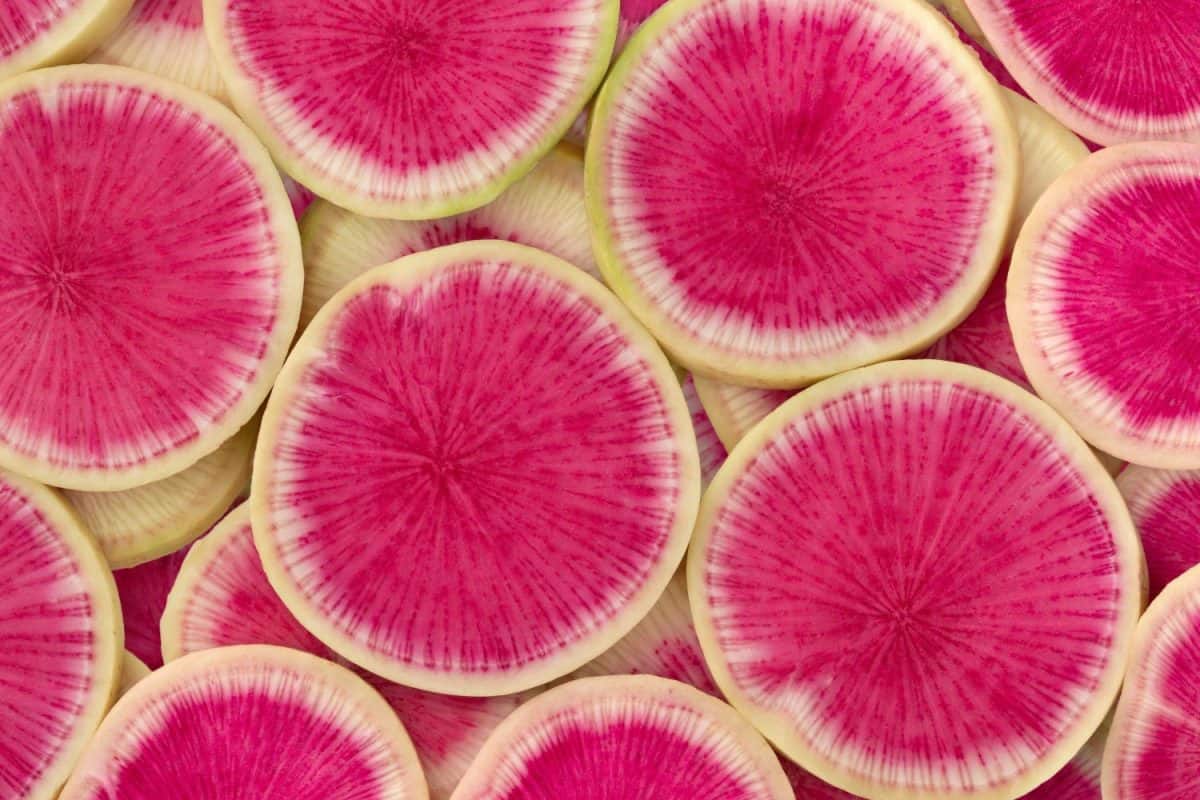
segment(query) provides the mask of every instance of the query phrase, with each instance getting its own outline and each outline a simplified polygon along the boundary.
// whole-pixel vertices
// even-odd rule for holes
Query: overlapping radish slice
[[[365,682],[340,666],[292,649],[259,645],[223,648],[187,656],[149,675],[119,701],[100,728],[62,794],[60,800],[154,800],[184,796],[192,800],[228,800],[232,798],[287,798],[291,800],[426,800],[428,794],[410,739],[392,710]]]
[[[1019,168],[1016,134],[995,83],[934,9],[909,0],[683,0],[660,9],[628,46],[597,99],[587,152],[588,196],[598,262],[608,282],[678,362],[695,373],[746,385],[792,387],[851,367],[919,350],[961,321],[983,293],[996,269],[1013,205]]]
[[[266,395],[296,328],[303,278],[298,235],[285,192],[265,150],[232,113],[209,98],[162,79],[118,67],[83,65],[32,72],[4,83],[0,91],[0,170],[12,188],[0,197],[0,329],[0,464],[51,484],[83,491],[128,489],[166,478],[212,452],[247,423]]]
[[[1043,403],[1011,383],[981,370],[948,362],[913,360],[863,368],[810,387],[769,416],[736,447],[706,493],[688,564],[688,585],[699,639],[718,686],[786,755],[831,784],[866,797],[995,798],[1018,796],[1050,778],[1073,757],[1098,727],[1118,690],[1141,601],[1141,555],[1131,520],[1113,484],[1081,439]]]
[[[694,377],[688,373],[683,380],[682,385],[684,396],[688,406],[697,440],[700,459],[702,486],[706,487],[727,456],[726,448],[708,415],[697,391]]]
[[[1126,501],[1143,546],[1148,568],[1150,598],[1155,597],[1168,583],[1200,563],[1200,470],[1171,471],[1131,465],[1117,477],[1117,485]]]
[[[1200,144],[1156,143],[1116,146],[1097,153],[1059,179],[1041,198],[1023,227],[1014,252],[1008,285],[1007,310],[1021,364],[1036,390],[1096,447],[1130,462],[1171,469],[1200,468],[1200,296],[1200,228],[1194,223],[1200,212]]]
[[[11,474],[0,472],[0,593],[0,797],[16,800],[48,800],[54,798],[101,720],[118,685],[122,654],[121,618],[112,579],[100,551],[62,501],[47,488]]]
[[[792,391],[751,388],[695,376],[694,381],[697,394],[713,428],[727,450],[731,450],[752,428],[772,411],[796,393]]]
[[[367,216],[428,220],[484,206],[524,174],[560,139],[601,81],[613,48],[618,12],[617,0],[446,0],[432,5],[421,0],[206,0],[205,22],[217,61],[234,103],[288,173],[330,201]]]
[[[186,546],[180,550],[131,568],[115,570],[113,574],[117,587],[124,623],[126,649],[152,669],[156,669],[164,664],[160,634],[161,620],[169,594],[188,551]]]
[[[324,201],[317,201],[302,223],[301,229],[306,275],[301,327],[306,327],[318,310],[342,287],[371,268],[411,254],[450,244],[479,239],[501,239],[533,246],[558,256],[599,278],[590,245],[588,223],[584,202],[582,153],[570,146],[560,146],[549,152],[528,175],[510,187],[493,202],[481,208],[447,218],[415,222],[364,217]]]
[[[242,506],[231,514],[189,552],[171,591],[162,619],[162,651],[168,663],[191,652],[240,644],[270,644],[294,648],[327,658],[337,657],[298,622],[271,588],[255,549],[248,507]],[[490,698],[455,697],[413,690],[360,671],[360,675],[388,701],[409,732],[425,773],[432,800],[447,798],[492,729],[519,705],[522,697],[512,695]]]
[[[129,10],[133,0],[6,0],[0,7],[0,79],[43,66],[70,62],[84,57],[119,25],[123,17]]]
[[[724,800],[792,800],[792,792],[774,754],[757,733],[732,708],[688,685],[654,676],[587,677],[554,688],[525,704],[498,727],[454,794],[452,800],[582,800],[594,798],[720,798]]]
[[[1200,568],[1193,568],[1170,583],[1155,599],[1139,623],[1132,660],[1105,749],[1102,766],[1103,797],[1107,800],[1183,800],[1194,796],[1200,779],[1200,765],[1195,756],[1200,747],[1200,692]]]
[[[114,492],[63,492],[66,498],[96,539],[113,569],[126,569],[161,557],[184,547],[205,532],[227,511],[239,494],[248,489],[257,425],[250,424],[208,456],[175,475],[137,488]]]
[[[568,673],[616,642],[648,612],[683,556],[695,517],[700,480],[696,440],[677,377],[650,337],[600,283],[552,255],[504,241],[462,243],[407,257],[367,273],[338,294],[315,318],[292,352],[267,406],[258,446],[251,499],[257,545],[271,583],[302,624],[347,659],[398,683],[451,694],[490,695],[522,691]]]
[[[132,687],[150,674],[151,670],[143,661],[127,650],[123,654],[119,685],[117,691],[117,696],[124,696]]]
[[[1200,3],[1195,0],[1149,3],[1132,0],[1061,0],[1049,4],[1038,0],[966,0],[966,5],[996,53],[1030,96],[1073,130],[1104,145],[1145,140],[1200,140],[1200,63],[1187,56],[1200,33]]]

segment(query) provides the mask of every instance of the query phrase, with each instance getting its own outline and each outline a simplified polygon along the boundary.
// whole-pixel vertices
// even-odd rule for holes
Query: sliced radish
[[[125,630],[125,647],[153,670],[163,665],[163,656],[160,635],[160,624],[170,591],[188,551],[186,546],[180,550],[132,568],[115,570],[113,574],[119,595]]]
[[[171,590],[161,622],[163,656],[169,662],[196,651],[241,644],[269,644],[296,648],[328,659],[336,656],[299,624],[271,588],[254,545],[247,506],[235,510],[190,551]],[[408,730],[422,764],[433,800],[447,799],[492,729],[519,705],[523,697],[513,695],[491,698],[474,698],[439,695],[403,687],[366,673],[359,674],[389,702]]]
[[[688,565],[688,583],[699,640],[719,688],[787,755],[828,783],[874,798],[1012,798],[1049,779],[1073,757],[1098,727],[1118,691],[1141,602],[1141,555],[1131,520],[1111,479],[1076,434],[1041,401],[1007,381],[975,368],[945,362],[913,360],[864,368],[810,387],[769,416],[736,447],[706,493]]]
[[[87,65],[34,71],[0,86],[0,169],[14,189],[0,194],[0,308],[0,464],[56,486],[85,491],[128,489],[166,478],[212,452],[247,423],[265,397],[294,334],[301,299],[302,265],[295,222],[277,172],[248,129],[217,102],[169,81],[118,67]]]
[[[1041,198],[1023,228],[1015,249],[1008,284],[1007,309],[1019,357],[1034,388],[1096,447],[1130,462],[1171,469],[1200,468],[1200,299],[1200,264],[1194,254],[1200,250],[1200,145],[1156,143],[1126,145],[1099,151],[1058,180]]]
[[[159,558],[184,547],[208,530],[231,506],[239,494],[248,489],[257,425],[249,425],[215,451],[181,472],[144,486],[117,492],[63,492],[66,498],[96,539],[113,569],[126,569]]]
[[[708,415],[699,396],[693,376],[688,374],[682,382],[684,396],[688,406],[697,440],[700,459],[702,487],[706,487],[727,456],[726,448]]]
[[[118,26],[134,0],[5,0],[0,6],[0,79],[39,67],[70,62],[84,57]]]
[[[126,650],[123,654],[119,686],[117,692],[118,697],[123,696],[135,685],[151,673],[150,668],[139,658]]]
[[[580,679],[560,686],[525,704],[498,727],[454,794],[454,800],[584,800],[588,798],[718,798],[722,800],[792,800],[793,795],[775,755],[757,733],[729,706],[685,684],[652,676],[621,676]]]
[[[679,0],[654,14],[617,63],[597,101],[587,153],[588,195],[598,261],[608,282],[679,363],[696,373],[736,383],[787,388],[852,367],[922,349],[961,320],[983,293],[998,263],[1015,196],[1019,165],[1016,135],[995,83],[933,8],[908,0]]]
[[[99,724],[118,685],[122,654],[121,618],[112,579],[100,551],[60,499],[42,485],[0,471],[0,598],[0,797],[15,800],[49,800],[54,797]]]
[[[352,0],[332,4],[322,0],[206,0],[205,21],[221,72],[236,106],[286,171],[326,199],[364,215],[402,219],[426,219],[451,215],[485,205],[523,175],[560,139],[601,81],[613,48],[618,10],[617,0],[453,0],[432,5],[418,0]]]
[[[364,217],[324,201],[318,201],[304,219],[301,228],[306,274],[301,326],[305,328],[320,308],[340,289],[367,270],[410,254],[450,244],[479,239],[502,239],[533,246],[558,256],[599,278],[590,245],[588,223],[584,202],[582,154],[574,148],[562,145],[548,153],[530,173],[485,207],[443,219],[415,222]]]
[[[1030,96],[1073,130],[1104,145],[1143,140],[1200,140],[1200,64],[1188,55],[1200,33],[1200,1],[1174,0],[1167,2],[1064,0],[1048,3],[1041,0],[966,0],[966,5],[996,53]]]
[[[793,391],[761,389],[746,387],[696,376],[694,380],[697,394],[713,428],[727,450],[731,449],[760,421],[794,395]]]
[[[683,555],[695,517],[700,480],[697,447],[685,401],[670,364],[635,320],[598,282],[550,254],[506,242],[462,243],[407,257],[363,275],[327,304],[297,343],[268,403],[258,447],[251,503],[257,546],[274,589],[304,626],[348,660],[401,684],[454,695],[492,695],[520,691],[562,676],[608,649],[651,609]]]
[[[296,800],[426,800],[427,792],[409,736],[386,703],[363,681],[344,668],[297,650],[259,645],[224,648],[187,656],[149,675],[119,701],[100,728],[60,800],[155,800],[184,796],[192,800],[228,800],[232,798],[284,798]]]
[[[1168,583],[1200,563],[1200,470],[1168,471],[1133,465],[1124,470],[1117,478],[1117,485],[1127,503],[1140,538],[1147,561],[1150,598],[1157,596]]]

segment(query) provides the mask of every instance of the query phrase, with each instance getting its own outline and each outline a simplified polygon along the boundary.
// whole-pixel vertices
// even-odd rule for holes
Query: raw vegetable
[[[129,10],[133,0],[6,0],[0,7],[0,80],[22,72],[47,65],[68,63],[85,56],[120,24],[122,18]]]
[[[1147,561],[1150,598],[1157,596],[1168,583],[1200,563],[1200,470],[1169,471],[1133,465],[1124,470],[1117,478],[1117,484],[1128,506],[1139,535]]]

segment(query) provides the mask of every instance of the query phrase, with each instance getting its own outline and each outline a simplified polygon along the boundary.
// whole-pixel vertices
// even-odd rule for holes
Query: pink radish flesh
[[[1131,465],[1118,476],[1117,483],[1127,501],[1142,543],[1148,567],[1150,598],[1157,596],[1168,583],[1200,563],[1200,470],[1170,471]]]
[[[703,484],[707,485],[726,458],[727,452],[705,410],[697,393],[694,378],[689,374],[684,380],[683,385],[684,395],[688,405],[699,448]]]
[[[203,0],[136,0],[127,19],[139,22],[166,25],[191,30],[200,30],[203,26]]]
[[[114,571],[125,627],[125,647],[153,670],[163,665],[163,659],[160,636],[160,621],[172,586],[189,548],[185,547],[177,552],[131,568]]]

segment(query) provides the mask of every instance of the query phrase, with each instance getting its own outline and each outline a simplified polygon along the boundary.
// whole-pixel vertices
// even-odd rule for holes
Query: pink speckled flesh
[[[83,5],[84,0],[5,0],[0,5],[0,64],[45,35]]]
[[[169,593],[189,548],[185,547],[178,551],[128,569],[115,570],[114,575],[120,600],[125,630],[125,647],[153,670],[163,665],[160,634],[160,622]]]
[[[1090,744],[1085,750],[1051,778],[1037,788],[1023,796],[1022,800],[1101,800],[1100,751]]]
[[[78,735],[77,727],[101,679],[96,651],[98,609],[94,607],[94,592],[74,554],[54,527],[20,489],[0,478],[0,576],[0,798],[21,798],[61,756],[64,746]]]
[[[781,759],[781,763],[798,800],[862,800],[857,795],[853,795],[829,784],[802,769],[793,763],[785,759]]]
[[[136,0],[129,14],[129,20],[145,24],[158,24],[190,30],[199,30],[203,28],[203,0]]]
[[[727,452],[702,405],[696,390],[693,377],[689,374],[684,380],[683,385],[684,395],[688,405],[699,448],[703,483],[707,485],[716,472],[724,462]]]
[[[614,60],[620,53],[629,39],[646,20],[666,2],[666,0],[624,0],[620,4],[620,15],[619,19],[617,41],[614,54]]]
[[[707,614],[731,685],[753,706],[779,715],[790,736],[846,774],[880,792],[968,792],[1014,780],[1093,714],[1113,665],[1116,638],[1128,622],[1135,568],[1091,483],[1050,431],[1002,396],[975,385],[915,374],[852,384],[815,408],[800,408],[733,479],[715,514],[700,573],[705,586]]]
[[[1130,465],[1118,478],[1117,482],[1127,502],[1142,543],[1148,569],[1150,598],[1156,597],[1168,583],[1200,563],[1200,470],[1172,471]]]
[[[258,179],[236,144],[196,110],[135,84],[67,79],[8,95],[0,111],[0,170],[11,189],[0,193],[0,387],[0,442],[20,456],[58,470],[116,472],[166,456],[223,423],[251,384],[261,380],[262,361],[280,326],[281,266],[279,247]]]

